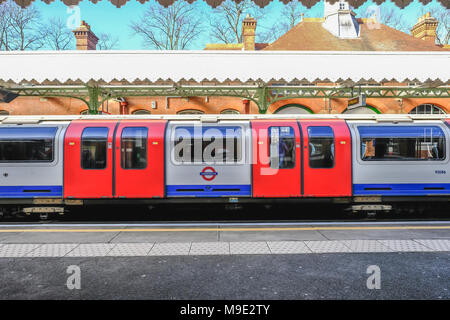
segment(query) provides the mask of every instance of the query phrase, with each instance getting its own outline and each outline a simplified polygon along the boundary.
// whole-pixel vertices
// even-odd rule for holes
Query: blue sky
[[[91,25],[92,29],[95,33],[107,32],[113,34],[119,38],[119,45],[117,49],[128,50],[133,50],[146,49],[142,44],[142,39],[137,36],[132,36],[129,25],[134,20],[139,18],[149,3],[142,4],[135,0],[130,0],[122,8],[117,8],[107,0],[103,0],[95,4],[87,0],[80,1],[79,7],[81,19],[86,21]],[[435,7],[441,5],[435,0],[425,6],[416,0],[402,10],[397,7],[388,0],[381,6],[381,10],[392,7],[403,13],[403,17],[407,20],[408,24],[413,24],[421,12],[431,7]],[[55,1],[48,5],[40,1],[35,1],[34,6],[39,9],[44,19],[55,17],[59,17],[65,20],[69,18],[72,14],[67,12],[68,7],[60,1]],[[279,15],[284,4],[277,0],[273,0],[267,7],[263,23],[258,25],[258,28],[268,27],[279,19]],[[323,2],[321,1],[310,9],[303,7],[305,16],[310,17],[323,17]],[[206,43],[212,42],[207,31],[196,41],[191,45],[190,49],[203,49]],[[206,17],[206,18],[212,14],[212,9],[203,0],[197,0],[200,14]],[[370,1],[355,10],[359,17],[365,12],[370,5],[375,5]]]

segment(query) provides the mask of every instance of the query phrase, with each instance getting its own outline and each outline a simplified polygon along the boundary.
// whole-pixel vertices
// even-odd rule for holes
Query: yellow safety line
[[[448,226],[390,226],[356,227],[291,227],[257,228],[259,227],[251,228],[222,228],[218,227],[214,228],[152,228],[107,229],[40,229],[0,229],[0,233],[29,232],[43,233],[60,232],[194,232],[217,231],[310,231],[333,230],[427,230],[450,229],[450,225]]]

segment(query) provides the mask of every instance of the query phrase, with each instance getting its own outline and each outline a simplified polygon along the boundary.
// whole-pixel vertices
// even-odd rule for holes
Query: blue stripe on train
[[[23,198],[44,197],[63,197],[63,186],[0,186],[0,198]]]
[[[420,184],[410,183],[412,184],[354,184],[354,195],[378,195],[391,196],[414,195],[445,195],[450,194],[450,183],[442,183]]]
[[[238,196],[251,196],[251,185],[168,185],[166,189],[167,193],[167,196],[185,196],[208,197]]]

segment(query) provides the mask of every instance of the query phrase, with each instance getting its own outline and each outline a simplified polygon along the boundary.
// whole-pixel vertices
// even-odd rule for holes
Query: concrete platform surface
[[[127,257],[114,257],[14,258],[0,258],[0,299],[207,299],[351,299],[450,299],[450,252],[400,252],[390,253],[377,253],[288,254],[163,256]],[[300,245],[286,249],[301,252],[306,249]],[[373,280],[373,270],[377,270],[378,282]],[[147,251],[148,247],[140,246],[133,249]],[[186,250],[180,245],[179,250]]]

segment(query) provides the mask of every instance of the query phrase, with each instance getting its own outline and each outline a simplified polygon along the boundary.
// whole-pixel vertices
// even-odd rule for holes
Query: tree
[[[409,24],[405,18],[404,19],[403,13],[400,12],[401,9],[397,7],[391,7],[389,8],[385,6],[379,6],[379,16],[376,16],[377,21],[380,23],[401,31],[406,33],[410,33],[409,32],[412,26],[410,22]],[[373,18],[374,11],[367,10],[366,12],[362,14],[362,17],[367,18]]]
[[[445,9],[443,6],[438,5],[428,9],[427,11],[430,12],[430,15],[438,20],[438,25],[436,31],[436,42],[441,45],[449,44],[450,38],[450,10]],[[425,14],[424,9],[422,9],[422,13],[421,15]]]
[[[9,0],[0,5],[0,50],[36,50],[42,48],[45,43],[45,29],[40,22],[40,13],[35,7],[31,6],[24,9],[21,8],[11,0]]]
[[[298,23],[299,23],[302,17],[303,11],[301,10],[301,6],[299,2],[291,1],[283,7],[281,14],[282,15],[281,20],[282,20],[281,25],[283,33],[283,34],[290,30],[291,29]]]
[[[214,42],[233,43],[238,43],[242,42],[242,22],[247,14],[255,18],[259,24],[264,15],[264,10],[256,6],[252,0],[244,0],[238,3],[232,0],[226,0],[221,5],[214,9],[212,17],[210,21],[211,31],[210,35]]]
[[[67,27],[65,22],[59,18],[55,17],[50,19],[48,23],[45,26],[44,35],[45,33],[45,44],[49,49],[54,50],[68,50],[73,49],[74,45],[74,36],[71,30]]]
[[[152,2],[139,20],[134,22],[130,25],[134,35],[138,35],[142,37],[144,41],[143,45],[162,50],[180,50],[187,49],[202,31],[202,21],[198,14],[198,7],[195,3],[190,4],[182,0],[176,0],[173,4],[166,8],[156,2]]]
[[[291,29],[300,22],[303,13],[301,7],[300,3],[296,1],[292,1],[285,5],[284,5],[282,10],[276,23],[269,27],[262,26],[262,29],[266,29],[264,31],[260,32],[260,36],[259,40],[262,42],[272,42],[276,40]]]
[[[118,45],[119,41],[120,40],[116,37],[114,37],[110,34],[106,33],[100,33],[98,36],[99,39],[97,45],[97,49],[100,50],[109,50],[116,49]]]

